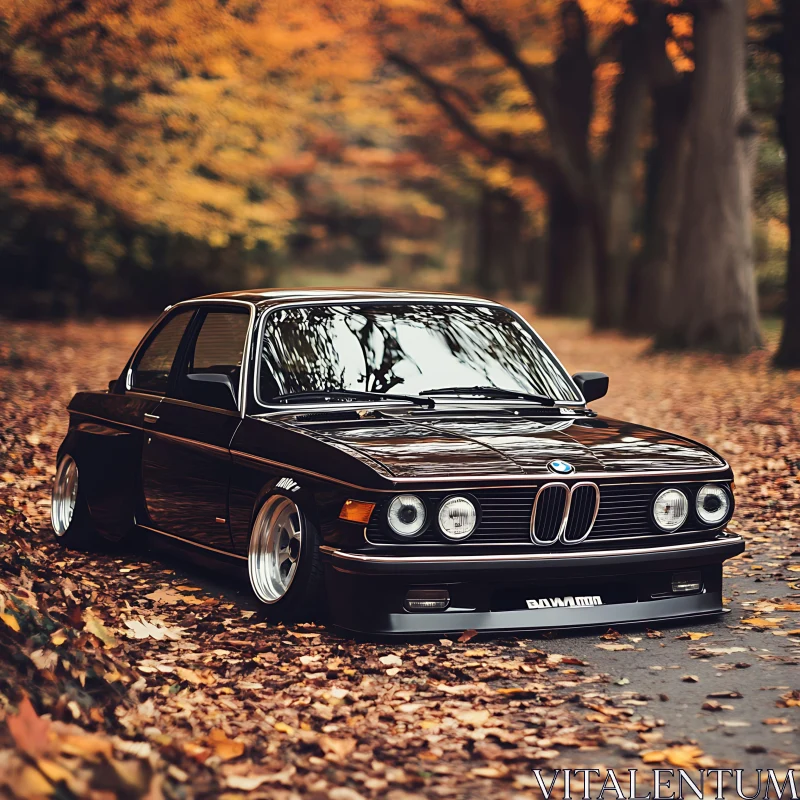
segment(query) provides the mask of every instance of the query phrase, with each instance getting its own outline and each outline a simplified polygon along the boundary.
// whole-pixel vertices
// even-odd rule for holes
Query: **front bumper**
[[[347,630],[380,634],[454,633],[469,629],[484,631],[534,630],[647,622],[722,612],[722,562],[744,551],[743,539],[723,532],[710,541],[661,546],[595,551],[528,553],[516,555],[412,556],[406,557],[347,552],[323,546],[329,607],[334,625]],[[448,610],[433,612],[408,612],[404,606],[405,595],[412,588],[446,588],[452,600]],[[530,609],[525,606],[529,598],[599,595],[604,605]],[[681,596],[671,592],[671,575],[691,568],[702,573],[702,591]]]

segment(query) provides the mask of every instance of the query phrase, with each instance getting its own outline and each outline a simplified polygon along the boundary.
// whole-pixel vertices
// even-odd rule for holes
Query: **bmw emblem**
[[[576,470],[573,465],[562,460],[552,460],[547,465],[549,470],[555,473],[563,475],[572,473]]]

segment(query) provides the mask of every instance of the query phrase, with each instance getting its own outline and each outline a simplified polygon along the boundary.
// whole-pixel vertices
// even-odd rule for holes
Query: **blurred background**
[[[313,0],[5,0],[0,7],[0,315],[37,318],[154,315],[169,303],[203,293],[259,286],[378,286],[465,291],[532,304],[538,314],[587,318],[594,328],[651,336],[656,347],[742,353],[778,339],[777,365],[800,367],[800,2],[796,0]]]

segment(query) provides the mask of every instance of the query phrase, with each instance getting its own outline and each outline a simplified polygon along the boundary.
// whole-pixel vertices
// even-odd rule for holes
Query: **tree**
[[[761,343],[754,278],[750,220],[753,125],[749,118],[745,90],[745,51],[746,0],[720,0],[695,6],[695,71],[688,128],[688,155],[674,276],[658,324],[656,346],[702,348],[732,353],[744,353]]]
[[[489,157],[510,164],[516,173],[534,178],[549,199],[549,258],[542,302],[544,312],[583,314],[592,308],[596,328],[620,326],[626,310],[630,237],[632,233],[636,162],[647,115],[647,99],[653,73],[664,59],[663,50],[669,31],[666,21],[667,7],[657,0],[605,3],[572,0],[535,4],[509,0],[490,9],[469,0],[449,0],[448,5],[416,3],[411,13],[404,4],[386,4],[374,22],[388,58],[418,82],[455,130]],[[587,8],[595,17],[593,33],[603,44],[592,48]],[[608,127],[606,136],[598,136],[592,128]],[[519,126],[524,119],[537,121],[538,126]],[[514,96],[514,104],[502,103],[507,96]],[[608,67],[617,67],[610,80]],[[421,27],[427,35],[415,34]]]
[[[782,15],[783,29],[780,48],[784,83],[781,134],[786,156],[786,170],[789,211],[790,245],[787,278],[783,334],[774,362],[779,366],[789,368],[800,368],[800,143],[800,58],[796,44],[800,39],[800,5],[792,0],[782,0]]]

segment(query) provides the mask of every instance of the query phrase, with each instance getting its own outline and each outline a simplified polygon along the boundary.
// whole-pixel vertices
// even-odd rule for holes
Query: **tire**
[[[51,501],[51,523],[54,536],[59,543],[68,548],[85,550],[95,548],[98,542],[98,535],[92,523],[88,506],[80,485],[78,465],[74,458],[66,452],[59,461],[53,486]]]
[[[313,620],[320,611],[324,584],[322,564],[319,551],[320,537],[316,527],[293,499],[284,494],[276,493],[267,497],[254,517],[248,550],[248,573],[252,592],[260,603],[267,619],[273,622],[296,622]]]

